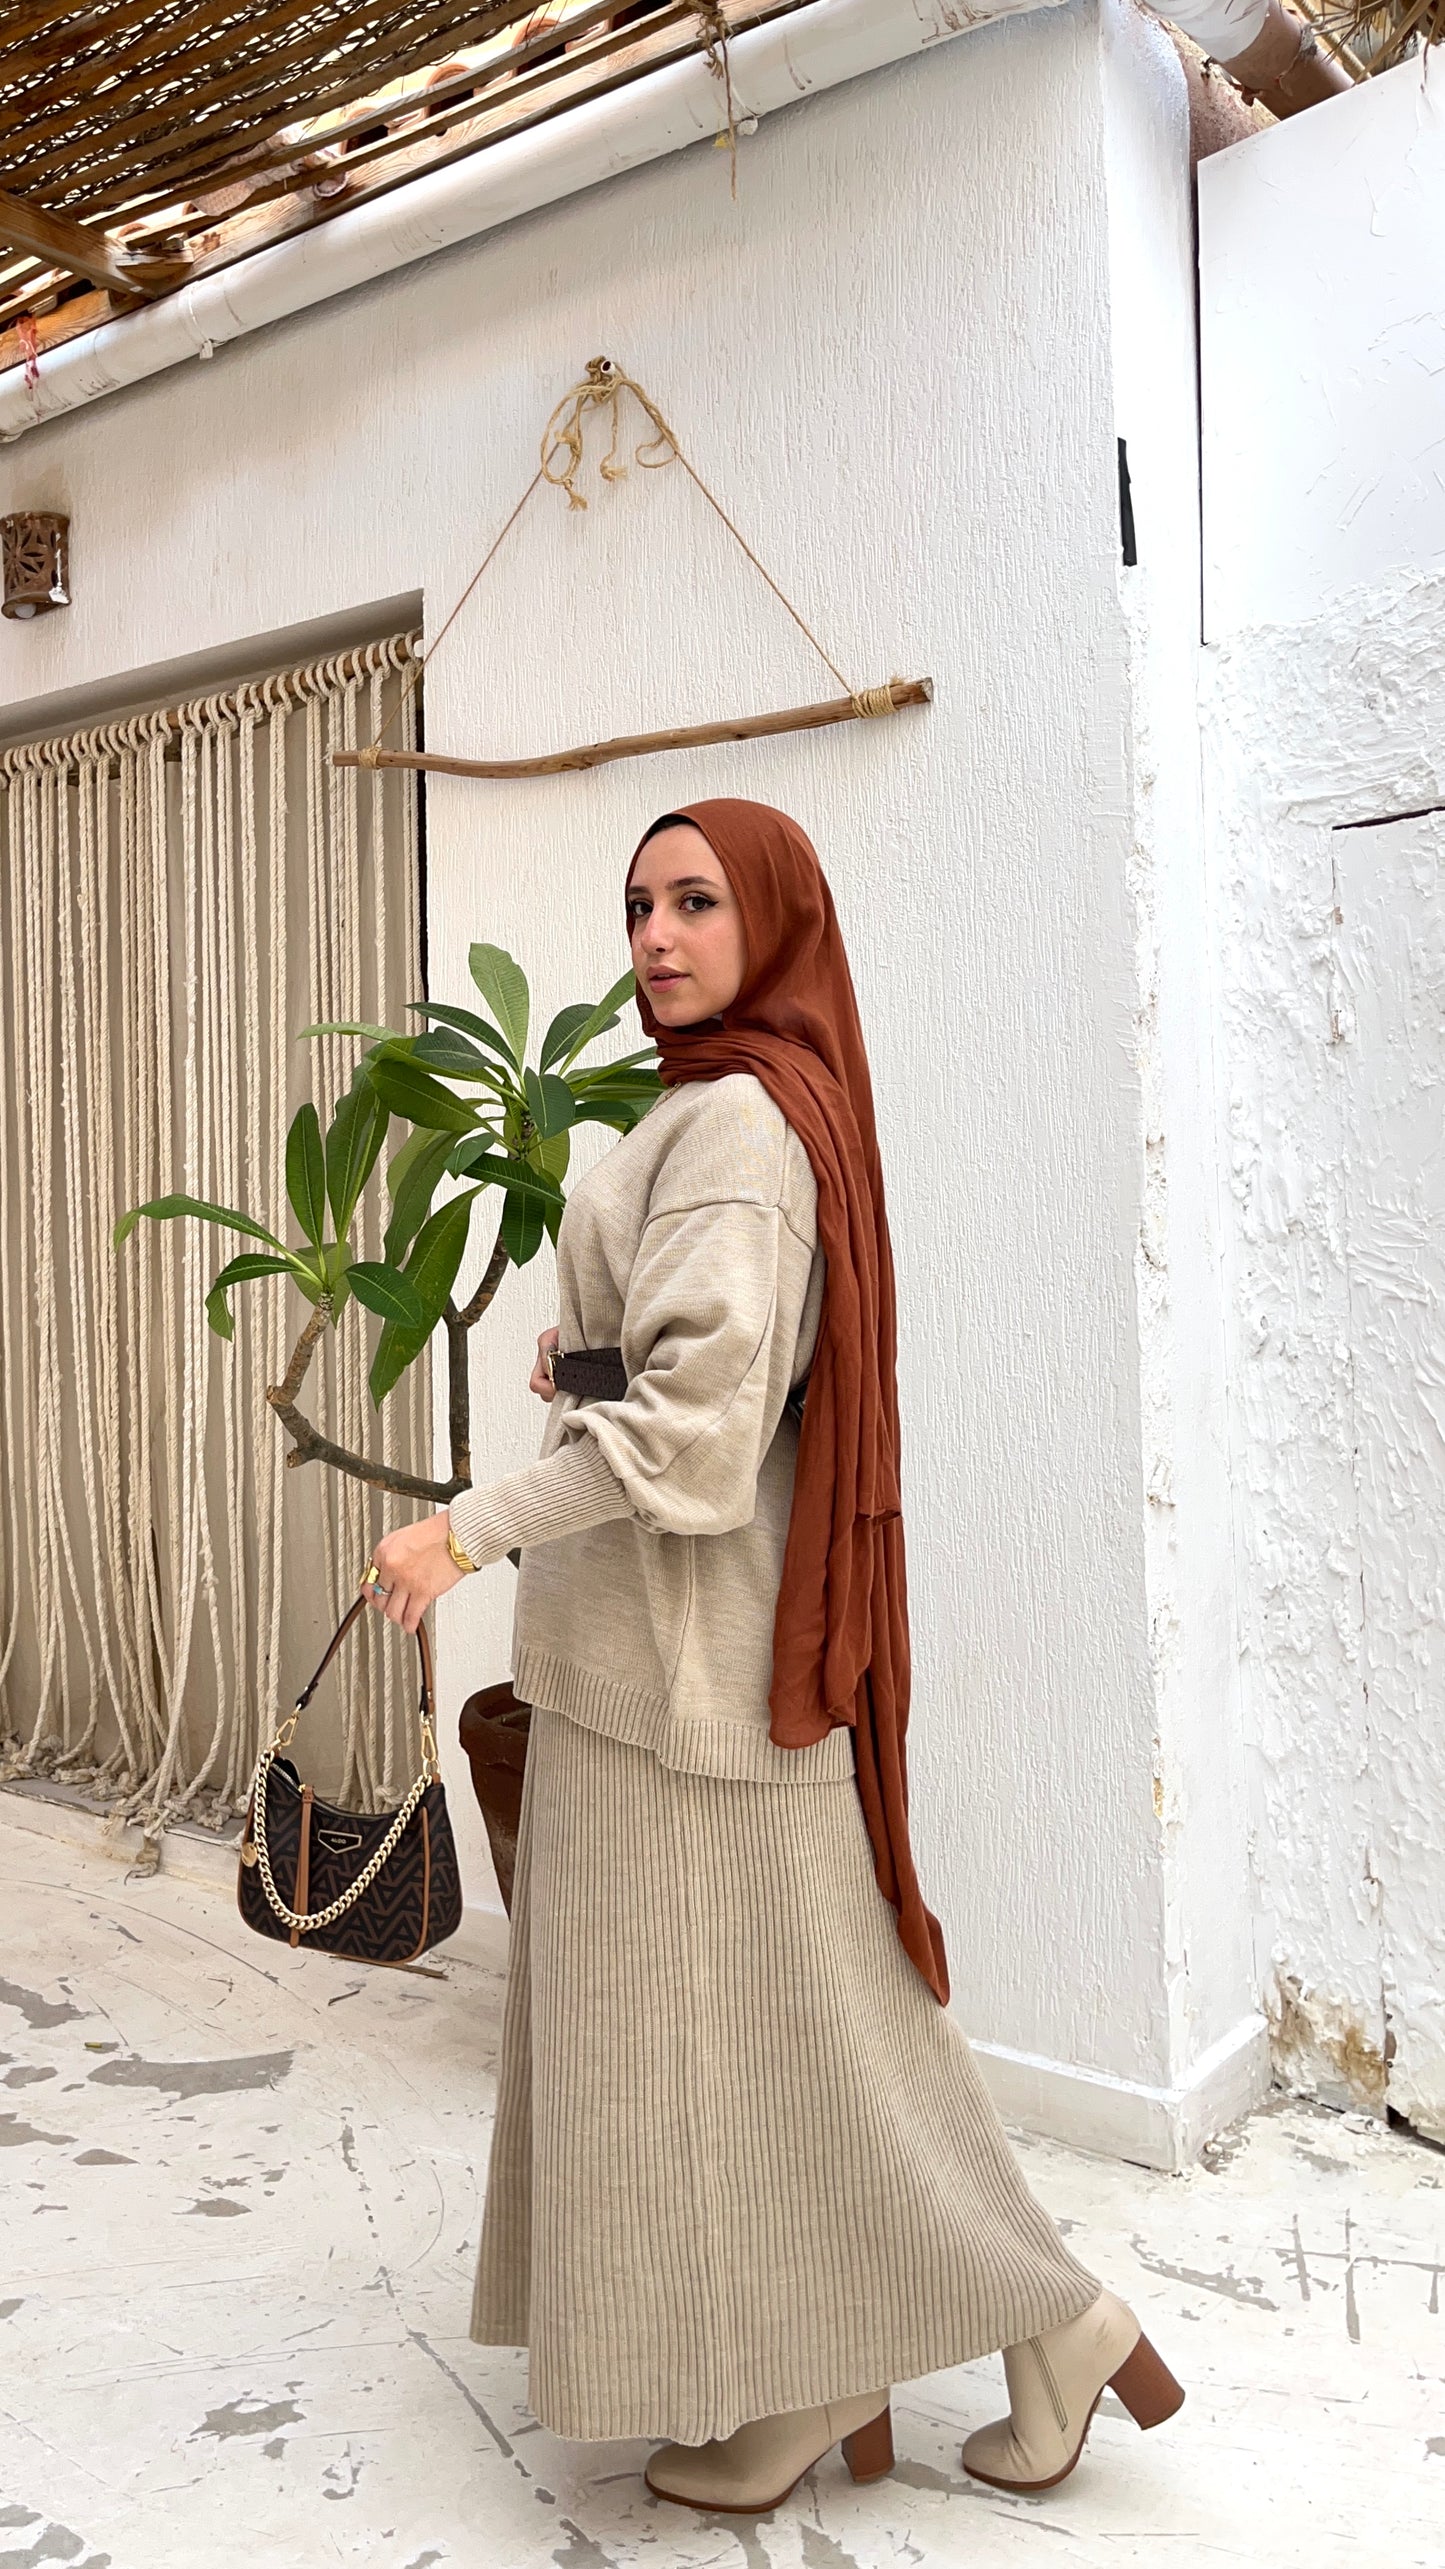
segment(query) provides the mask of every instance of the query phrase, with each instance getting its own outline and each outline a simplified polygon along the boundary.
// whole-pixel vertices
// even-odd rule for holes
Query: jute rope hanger
[[[585,509],[589,503],[577,487],[588,419],[594,411],[609,411],[612,436],[599,470],[605,481],[625,479],[629,466],[620,460],[622,395],[630,392],[648,417],[654,433],[635,446],[631,461],[647,471],[679,463],[845,693],[838,698],[782,711],[616,738],[535,758],[483,761],[430,752],[388,750],[378,741],[359,751],[333,751],[332,764],[337,767],[404,768],[461,776],[501,779],[575,771],[661,751],[819,728],[849,721],[880,718],[932,700],[932,679],[893,679],[881,686],[853,688],[680,447],[675,433],[645,390],[605,356],[589,360],[587,375],[556,406],[543,433],[540,465],[424,657],[419,657],[387,726],[394,721],[543,480],[566,490],[570,508]]]

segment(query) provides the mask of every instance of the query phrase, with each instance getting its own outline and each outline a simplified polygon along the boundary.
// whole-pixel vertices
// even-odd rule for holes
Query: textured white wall
[[[540,422],[590,354],[606,350],[642,378],[841,662],[862,679],[931,672],[938,700],[922,717],[509,787],[437,780],[429,795],[432,968],[437,995],[463,995],[468,938],[496,937],[527,959],[543,1009],[610,979],[624,958],[619,896],[625,853],[655,811],[709,790],[754,794],[792,809],[818,841],[845,920],[872,1052],[902,1284],[902,1374],[916,1655],[913,1802],[923,1881],[946,1923],[962,2020],[998,2044],[1160,2093],[1183,2072],[1192,2012],[1165,1985],[1191,1966],[1175,1921],[1166,1964],[1164,1836],[1154,1802],[1155,1732],[1135,1278],[1143,1178],[1128,653],[1119,593],[1104,95],[1097,16],[1075,8],[1003,25],[771,119],[743,152],[735,207],[721,155],[686,153],[31,437],[3,462],[9,504],[68,505],[75,521],[76,606],[45,628],[0,634],[0,664],[15,693],[59,692],[419,588],[433,631],[532,470]],[[677,472],[634,476],[575,516],[553,492],[539,497],[436,663],[427,698],[431,744],[503,754],[816,694],[820,672],[797,635]],[[512,1465],[538,1433],[524,1387],[531,1333],[550,1315],[543,1262],[506,1290],[477,1368],[478,1467]],[[512,1573],[503,1565],[460,1594],[444,1629],[451,1697],[503,1670]],[[1184,276],[1182,126],[1173,134],[1139,200],[1161,224],[1163,275]],[[1164,113],[1158,61],[1122,50],[1110,75],[1114,135]],[[1140,427],[1162,492],[1188,347],[1171,320],[1168,394]],[[1191,2039],[1213,2041],[1245,2002],[1228,1960]]]
[[[1206,782],[1224,1004],[1221,1085],[1232,1159],[1228,1254],[1234,1459],[1261,1973],[1269,1987],[1280,2065],[1327,2096],[1401,2110],[1445,2133],[1445,1969],[1438,1890],[1445,1861],[1445,1767],[1438,1712],[1445,1643],[1438,1317],[1445,1292],[1445,1233],[1439,1200],[1441,938],[1438,821],[1340,829],[1445,801],[1441,631],[1445,594],[1445,488],[1425,449],[1439,440],[1441,202],[1445,202],[1445,109],[1435,77],[1411,64],[1202,164],[1200,178],[1207,593]]]

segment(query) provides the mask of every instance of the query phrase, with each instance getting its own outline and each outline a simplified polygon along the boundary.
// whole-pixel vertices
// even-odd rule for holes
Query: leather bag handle
[[[343,1617],[312,1676],[296,1699],[295,1709],[298,1714],[308,1705],[328,1667],[360,1616],[367,1610],[369,1599],[364,1593],[356,1599]],[[434,1712],[434,1677],[429,1634],[424,1620],[418,1626],[416,1636],[421,1664],[420,1714],[429,1719]]]
[[[293,1711],[280,1727],[272,1747],[284,1749],[290,1746],[299,1717],[307,1708],[323,1676],[360,1617],[368,1610],[369,1599],[363,1592],[346,1612],[327,1646],[316,1669],[295,1700]],[[416,1637],[420,1660],[420,1695],[418,1712],[424,1760],[424,1771],[439,1772],[433,1726],[435,1683],[430,1638],[424,1619],[417,1627]]]

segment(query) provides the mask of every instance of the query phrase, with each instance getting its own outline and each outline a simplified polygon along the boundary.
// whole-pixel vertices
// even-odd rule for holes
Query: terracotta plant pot
[[[517,1841],[531,1709],[517,1698],[509,1682],[502,1682],[477,1691],[466,1701],[459,1719],[459,1737],[470,1763],[474,1788],[487,1831],[491,1854],[504,1906],[510,1917]]]

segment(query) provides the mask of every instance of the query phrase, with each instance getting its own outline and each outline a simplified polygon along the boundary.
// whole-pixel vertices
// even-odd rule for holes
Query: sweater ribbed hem
[[[847,1725],[839,1725],[823,1740],[796,1751],[777,1746],[758,1725],[712,1718],[690,1719],[669,1706],[667,1699],[533,1647],[521,1646],[514,1655],[513,1686],[520,1699],[562,1715],[585,1728],[652,1752],[664,1766],[681,1773],[795,1786],[852,1780],[854,1773],[853,1745]]]

